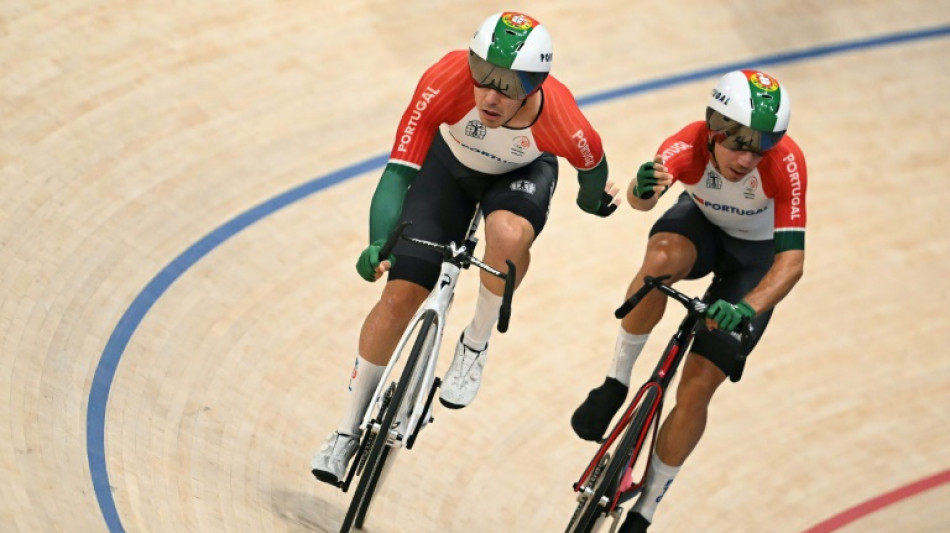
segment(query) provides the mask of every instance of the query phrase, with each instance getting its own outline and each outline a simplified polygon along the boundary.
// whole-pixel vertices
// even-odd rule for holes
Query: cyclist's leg
[[[530,264],[530,248],[545,226],[551,201],[556,187],[558,168],[556,156],[544,154],[531,164],[499,177],[484,193],[481,202],[482,211],[485,215],[485,234],[486,246],[483,260],[494,268],[505,271],[507,259],[515,264],[517,272],[516,287],[524,277]],[[497,297],[494,302],[484,298],[482,304],[491,308],[492,319],[481,321],[474,320],[467,329],[475,341],[486,343],[496,320],[505,281],[484,272],[480,272],[481,290]]]
[[[718,386],[725,380],[726,376],[715,364],[691,351],[685,361],[681,379],[676,391],[676,404],[663,422],[658,433],[655,452],[651,459],[643,492],[630,512],[629,521],[652,522],[656,508],[675,478],[686,458],[695,448],[705,430],[709,403]]]
[[[741,344],[737,336],[718,330],[697,331],[691,351],[684,364],[684,369],[676,395],[676,404],[665,421],[658,436],[657,450],[664,463],[675,466],[681,466],[698,443],[704,431],[708,406],[715,392],[731,371]],[[773,241],[743,241],[720,234],[718,238],[717,274],[707,292],[706,301],[722,299],[732,302],[738,301],[757,285],[771,264]],[[771,315],[771,309],[752,320],[753,329],[750,350],[756,345],[767,325]]]
[[[506,271],[506,260],[511,260],[515,265],[518,276],[516,283],[523,278],[530,262],[530,247],[543,228],[546,221],[557,178],[557,158],[550,154],[544,154],[529,165],[500,176],[489,177],[484,175],[473,177],[479,183],[489,183],[488,187],[479,191],[482,210],[485,216],[485,237],[486,247],[483,261],[499,270]],[[443,381],[440,402],[451,408],[460,408],[469,404],[474,398],[480,386],[482,373],[487,357],[487,347],[493,329],[498,320],[504,286],[504,281],[482,271],[479,293],[472,319],[461,335],[453,361]],[[472,179],[465,179],[466,183],[473,187]]]
[[[726,376],[716,365],[691,351],[685,361],[680,383],[677,388],[676,404],[661,425],[658,433],[655,450],[650,462],[643,491],[632,508],[625,523],[650,524],[656,508],[677,475],[683,463],[699,441],[706,427],[708,405],[715,391],[724,380]]]
[[[405,242],[398,242],[393,253],[396,259],[391,269],[381,295],[364,320],[359,339],[357,360],[348,389],[346,406],[337,430],[332,433],[323,447],[312,457],[311,468],[320,480],[331,481],[339,478],[356,449],[359,424],[388,361],[409,321],[434,285],[440,269],[441,257],[437,252],[422,249]],[[402,219],[413,222],[406,234],[437,242],[457,241],[464,237],[476,201],[452,178],[454,169],[446,163],[454,159],[441,137],[437,136],[403,203]]]
[[[740,347],[738,337],[718,330],[698,331],[690,353],[686,358],[682,375],[676,393],[676,404],[662,424],[657,439],[656,449],[644,492],[632,510],[651,521],[658,503],[681,467],[700,441],[706,427],[709,405],[717,389],[725,380],[735,361],[735,355]],[[722,298],[732,302],[740,299],[757,285],[771,264],[772,241],[741,241],[720,233],[717,238],[716,276],[705,297],[710,301]],[[751,345],[754,347],[768,323],[772,311],[767,311],[753,321],[754,332]]]
[[[425,299],[429,290],[417,284],[402,280],[392,280],[386,283],[379,301],[373,307],[364,321],[360,333],[357,357],[348,387],[348,399],[337,431],[343,435],[358,435],[360,422],[385,368],[402,334],[415,312]]]
[[[374,365],[386,366],[399,339],[413,315],[427,296],[430,289],[417,283],[400,279],[392,279],[386,283],[379,299],[367,315],[361,328],[358,347],[360,356]]]
[[[697,444],[705,429],[709,404],[715,392],[727,376],[710,360],[691,351],[684,363],[682,375],[675,395],[676,403],[662,425],[658,435],[656,449],[663,462],[672,466],[681,466]]]
[[[672,276],[667,285],[683,279],[698,279],[710,273],[715,265],[715,228],[702,213],[685,191],[673,206],[652,226],[642,266],[628,286],[625,298],[629,297],[643,286],[645,276]],[[621,322],[622,329],[633,334],[649,334],[662,317],[666,306],[666,297],[658,292],[650,292]]]
[[[715,234],[711,225],[687,193],[682,193],[676,203],[652,226],[642,266],[629,285],[624,298],[629,297],[643,286],[645,276],[672,276],[666,284],[672,284],[683,279],[701,278],[713,270],[715,251],[712,238]],[[656,290],[646,296],[621,322],[621,328],[610,375],[625,385],[629,385],[629,380],[633,365],[648,337],[665,312],[667,298]]]
[[[626,298],[643,286],[645,276],[671,275],[670,284],[685,278],[691,279],[701,277],[712,270],[714,263],[713,231],[711,225],[698,209],[686,193],[653,225],[642,265],[627,289]],[[612,360],[603,384],[591,390],[585,400],[575,411],[571,418],[572,427],[577,435],[586,440],[597,440],[601,438],[615,415],[626,399],[633,366],[648,338],[649,334],[662,317],[666,304],[666,297],[658,292],[650,292],[621,322]]]
[[[401,240],[392,251],[396,259],[388,274],[388,279],[379,299],[370,311],[362,325],[358,347],[360,357],[375,365],[385,366],[410,320],[436,282],[443,257],[436,252]],[[449,163],[454,159],[441,137],[437,136],[404,201],[401,220],[413,222],[406,234],[435,242],[459,241],[463,238],[475,206],[475,200],[451,177],[455,171]],[[347,412],[351,414],[350,423],[357,425],[378,382],[378,374],[375,381],[366,383],[367,394],[351,394]]]

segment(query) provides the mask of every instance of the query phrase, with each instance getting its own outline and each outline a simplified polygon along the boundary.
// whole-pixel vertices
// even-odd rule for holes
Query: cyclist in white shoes
[[[674,407],[661,425],[644,489],[620,529],[621,533],[646,532],[659,502],[701,437],[707,422],[707,408],[716,390],[730,372],[741,344],[735,330],[744,318],[752,320],[752,348],[764,332],[775,305],[788,295],[803,274],[806,209],[806,166],[803,152],[786,133],[790,114],[789,94],[775,78],[756,70],[740,70],[723,75],[709,97],[705,121],[693,122],[662,143],[654,160],[642,165],[626,194],[632,208],[648,212],[673,182],[682,182],[685,191],[651,229],[642,266],[627,289],[627,298],[643,285],[644,276],[672,275],[668,283],[714,275],[707,293],[712,303],[707,313],[708,330],[698,332],[684,365]],[[572,428],[584,440],[599,440],[626,399],[634,362],[665,310],[666,296],[655,291],[644,298],[622,321],[613,357],[605,382],[591,391],[572,416]]]
[[[423,74],[397,128],[391,155],[378,184],[370,206],[368,247],[361,254],[355,267],[364,280],[375,281],[388,271],[388,278],[380,298],[363,323],[345,411],[339,425],[311,460],[311,470],[318,479],[335,484],[340,480],[358,446],[359,424],[381,375],[408,322],[436,282],[442,257],[437,253],[402,241],[387,258],[378,255],[389,233],[402,219],[412,222],[407,234],[436,242],[461,241],[478,204],[484,213],[485,250],[483,261],[504,271],[506,258],[514,262],[520,282],[529,266],[531,246],[545,225],[558,177],[558,156],[565,158],[577,170],[580,187],[576,202],[583,211],[605,218],[617,208],[619,188],[607,181],[608,169],[600,138],[579,109],[570,91],[550,74],[553,57],[551,39],[545,27],[527,14],[508,12],[491,15],[478,28],[467,49],[449,52]],[[504,282],[483,272],[473,318],[461,334],[454,358],[442,381],[440,401],[449,408],[463,408],[473,400],[482,379],[490,334],[498,319]]]

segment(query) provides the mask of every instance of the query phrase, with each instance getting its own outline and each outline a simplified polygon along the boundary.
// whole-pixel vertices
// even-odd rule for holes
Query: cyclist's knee
[[[527,219],[510,211],[504,210],[498,210],[493,212],[487,217],[485,230],[486,240],[486,246],[502,249],[528,250],[535,237],[535,232],[533,227]]]
[[[677,389],[677,404],[690,411],[705,410],[708,406],[715,392],[724,381],[726,376],[714,363],[694,352],[690,352],[685,362],[681,379]]]
[[[429,290],[422,286],[413,282],[402,280],[394,280],[386,283],[380,298],[380,304],[388,309],[391,315],[396,318],[405,317],[407,319],[417,310],[428,294]]]
[[[668,275],[672,276],[671,282],[679,281],[687,276],[695,263],[697,256],[697,250],[691,241],[682,235],[670,233],[657,233],[649,239],[643,266],[642,272],[649,275]]]

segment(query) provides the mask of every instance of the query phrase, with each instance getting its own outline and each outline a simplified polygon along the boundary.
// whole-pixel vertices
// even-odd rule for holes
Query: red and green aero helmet
[[[485,20],[476,31],[469,44],[469,66],[474,81],[478,86],[494,89],[512,99],[523,99],[537,91],[551,70],[553,51],[550,35],[538,21],[527,15],[515,12],[504,12],[492,15]]]
[[[727,148],[735,150],[746,150],[761,153],[776,146],[787,130],[790,116],[790,99],[788,93],[773,76],[754,70],[736,70],[728,73],[720,78],[708,101],[706,113],[706,121],[712,135],[712,141],[721,143]]]

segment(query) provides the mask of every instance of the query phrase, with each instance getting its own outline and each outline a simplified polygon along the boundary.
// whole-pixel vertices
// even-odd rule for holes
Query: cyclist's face
[[[722,143],[716,142],[713,151],[714,159],[714,163],[719,171],[727,180],[735,182],[740,180],[755,169],[763,157],[760,153],[744,150],[732,150],[724,147]]]
[[[476,86],[474,89],[474,96],[480,119],[485,126],[489,128],[495,128],[503,125],[509,121],[521,108],[522,104],[522,100],[510,99],[494,89],[485,88]]]

